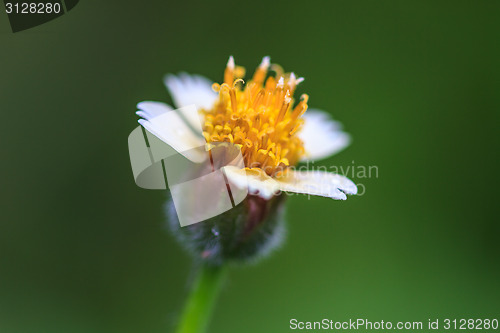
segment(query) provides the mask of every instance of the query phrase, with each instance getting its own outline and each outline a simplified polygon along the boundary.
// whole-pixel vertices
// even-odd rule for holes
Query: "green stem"
[[[176,333],[200,333],[205,332],[209,322],[219,290],[222,284],[226,269],[222,266],[210,266],[202,264],[199,269],[197,278],[195,280],[180,320]]]

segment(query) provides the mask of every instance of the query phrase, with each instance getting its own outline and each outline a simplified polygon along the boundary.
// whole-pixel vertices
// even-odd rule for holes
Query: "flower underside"
[[[245,84],[242,78],[244,74],[244,68],[234,65],[234,61],[231,57],[225,70],[223,84],[214,84],[213,89],[220,95],[213,107],[208,110],[202,110],[204,117],[203,134],[207,142],[230,142],[240,147],[246,168],[260,169],[270,176],[276,176],[290,166],[294,166],[305,153],[303,141],[296,135],[304,121],[301,116],[307,109],[308,96],[303,94],[295,107],[293,97],[296,86],[304,79],[297,79],[293,73],[284,73],[279,66],[272,68],[276,73],[277,78],[270,76],[266,78],[270,65],[269,58],[264,58],[250,81]]]

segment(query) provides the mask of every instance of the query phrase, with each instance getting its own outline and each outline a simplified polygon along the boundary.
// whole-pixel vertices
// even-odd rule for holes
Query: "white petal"
[[[277,179],[281,191],[307,194],[327,197],[339,200],[346,200],[346,194],[357,194],[357,187],[352,181],[342,175],[321,171],[298,171],[288,170],[285,175]]]
[[[178,108],[190,105],[195,104],[198,109],[208,109],[212,107],[218,95],[212,89],[212,82],[206,78],[198,75],[190,75],[185,73],[181,73],[177,76],[171,74],[165,75],[164,82],[170,93],[175,104]]]
[[[141,111],[137,111],[136,114],[143,118],[148,120],[155,117],[160,116],[160,115],[169,111],[173,110],[172,107],[166,104],[161,102],[151,101],[144,101],[137,104],[137,108]]]
[[[307,110],[303,117],[305,121],[302,129],[298,132],[298,136],[303,140],[306,154],[302,160],[315,160],[327,157],[340,151],[349,145],[350,141],[350,135],[342,131],[342,126],[339,122],[332,120],[328,114],[322,111],[316,110]]]
[[[279,192],[280,188],[278,182],[269,176],[263,171],[259,169],[243,169],[232,166],[225,166],[223,169],[229,182],[239,188],[242,189],[248,188],[248,193],[259,196],[265,199],[270,199],[275,194]]]
[[[189,159],[195,162],[201,162],[206,158],[199,148],[205,145],[205,140],[201,135],[202,131],[200,121],[189,126],[180,114],[187,118],[192,114],[197,115],[197,110],[193,106],[180,109],[174,110],[169,106],[160,102],[147,101],[139,103],[137,107],[141,110],[136,113],[143,118],[138,121],[143,127],[155,136]]]

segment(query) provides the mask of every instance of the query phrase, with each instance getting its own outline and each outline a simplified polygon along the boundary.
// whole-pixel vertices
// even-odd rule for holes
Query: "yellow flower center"
[[[214,84],[213,89],[219,93],[219,97],[211,110],[202,110],[204,117],[203,135],[208,142],[228,142],[240,146],[246,168],[259,168],[269,175],[273,176],[291,166],[295,165],[304,153],[303,143],[296,134],[304,121],[301,116],[307,109],[308,96],[304,94],[294,108],[292,96],[297,85],[302,79],[296,79],[294,73],[284,73],[280,66],[272,65],[277,78],[270,76],[266,79],[267,73],[270,66],[269,58],[265,57],[254,74],[252,79],[244,85],[242,78],[245,72],[243,68],[234,65],[234,61],[231,57],[225,70],[223,84]]]

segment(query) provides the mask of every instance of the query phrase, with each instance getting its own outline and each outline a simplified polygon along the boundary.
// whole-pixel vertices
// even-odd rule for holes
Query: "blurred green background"
[[[329,111],[353,135],[353,144],[346,151],[315,165],[377,165],[379,178],[353,179],[366,187],[366,194],[342,202],[294,195],[288,202],[288,238],[284,247],[259,265],[232,269],[222,294],[209,332],[289,332],[289,320],[357,319],[427,322],[427,318],[500,318],[500,254],[498,150],[500,98],[500,1],[429,1],[231,2],[223,3],[92,1],[81,1],[70,13],[39,27],[13,34],[5,14],[0,14],[0,90],[3,125],[0,134],[2,164],[0,242],[0,333],[108,332],[171,332],[184,300],[190,275],[190,259],[167,232],[163,209],[165,192],[142,190],[134,185],[128,154],[127,136],[137,125],[134,106],[141,100],[171,101],[161,81],[165,72],[199,73],[219,82],[229,54],[251,72],[264,55],[307,79],[298,91],[310,94],[310,106]]]

